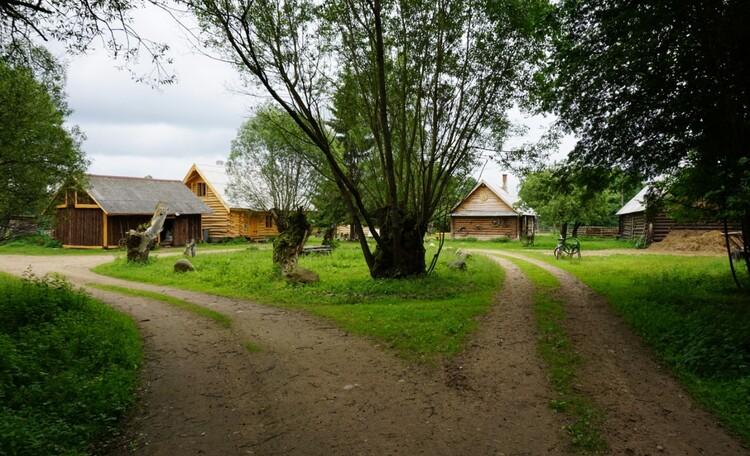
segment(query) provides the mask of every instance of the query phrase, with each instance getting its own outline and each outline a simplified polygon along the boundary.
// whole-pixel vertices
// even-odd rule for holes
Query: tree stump
[[[148,227],[144,230],[129,230],[127,238],[127,246],[128,250],[127,257],[127,262],[137,262],[144,263],[148,261],[149,253],[156,243],[159,234],[162,230],[168,211],[168,205],[164,202],[159,202],[156,207],[155,212]]]
[[[196,255],[196,243],[195,239],[191,239],[185,246],[184,255],[188,257],[195,257]]]

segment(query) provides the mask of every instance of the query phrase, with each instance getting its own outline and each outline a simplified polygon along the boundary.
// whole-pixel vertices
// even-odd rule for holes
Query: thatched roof
[[[88,175],[88,181],[86,187],[87,192],[108,215],[143,214],[153,214],[158,202],[163,201],[168,204],[169,214],[209,214],[213,211],[202,201],[197,197],[180,181],[143,178]]]

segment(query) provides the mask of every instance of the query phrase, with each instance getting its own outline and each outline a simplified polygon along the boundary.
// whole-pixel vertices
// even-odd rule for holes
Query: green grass
[[[525,247],[517,240],[510,240],[503,238],[487,241],[468,240],[464,239],[450,240],[446,240],[446,245],[456,248],[473,248],[507,250],[542,251],[547,250],[551,252],[557,244],[558,240],[558,234],[536,234],[533,246]],[[581,244],[582,251],[593,250],[634,249],[634,241],[622,240],[610,238],[586,237],[578,237]]]
[[[597,292],[605,296],[613,307],[644,340],[699,402],[721,419],[725,426],[740,435],[746,442],[750,443],[750,317],[750,293],[737,290],[732,281],[725,257],[693,257],[661,255],[590,257],[568,261],[556,261],[548,255],[535,256],[569,271]],[[745,291],[750,285],[745,283]]]
[[[427,277],[402,280],[372,280],[357,244],[344,243],[330,255],[311,255],[301,258],[300,265],[320,274],[320,283],[292,287],[281,279],[272,264],[270,250],[244,250],[225,254],[199,255],[191,260],[197,269],[195,273],[175,274],[171,269],[176,258],[156,258],[147,265],[129,264],[123,259],[95,268],[96,272],[125,279],[171,286],[233,297],[249,299],[275,306],[301,309],[332,320],[338,325],[355,334],[374,337],[406,358],[431,363],[456,354],[467,336],[476,325],[474,317],[487,311],[491,303],[491,297],[502,281],[502,270],[490,260],[479,256],[468,260],[469,271],[456,271],[448,268],[447,263],[456,257],[445,251],[434,273]],[[436,248],[429,248],[428,257],[435,252]]]
[[[226,315],[208,308],[183,300],[159,293],[134,289],[118,286],[89,283],[87,286],[104,290],[118,293],[158,300],[166,303],[172,306],[186,310],[196,315],[211,319],[220,325],[227,328],[231,327],[232,323],[231,318]]]
[[[536,287],[533,299],[536,325],[539,332],[539,351],[548,368],[547,374],[557,393],[557,397],[549,402],[550,408],[565,415],[568,422],[565,427],[570,449],[579,452],[607,452],[609,447],[602,434],[603,414],[592,401],[577,393],[574,387],[577,380],[579,368],[585,361],[580,358],[567,335],[563,326],[565,315],[564,302],[553,294],[559,289],[559,283],[556,278],[541,268],[521,260],[511,259],[532,281]]]
[[[136,327],[132,320],[79,292],[58,279],[29,277],[24,281],[0,273],[0,454],[25,455],[57,454],[74,455],[87,455],[96,443],[117,433],[118,420],[133,402],[139,367],[143,361],[142,348]]]

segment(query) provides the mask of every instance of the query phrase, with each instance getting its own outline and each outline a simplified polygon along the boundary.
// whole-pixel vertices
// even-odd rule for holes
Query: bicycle
[[[567,238],[560,236],[558,240],[558,243],[553,252],[556,259],[559,260],[563,253],[570,257],[577,254],[578,258],[581,258],[580,249],[580,242],[575,238]]]

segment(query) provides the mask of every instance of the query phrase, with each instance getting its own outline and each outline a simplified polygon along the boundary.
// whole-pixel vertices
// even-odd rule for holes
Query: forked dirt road
[[[231,329],[157,301],[89,289],[93,296],[133,316],[139,326],[147,352],[139,405],[127,423],[124,436],[105,450],[110,455],[461,455],[533,455],[566,454],[562,419],[546,406],[553,394],[538,355],[531,303],[532,283],[511,263],[490,253],[507,271],[505,282],[491,311],[483,317],[465,352],[444,368],[412,367],[370,341],[353,336],[324,321],[301,313],[267,307],[252,302],[108,278],[91,273],[88,268],[112,258],[104,256],[34,257],[0,255],[0,270],[20,274],[29,267],[38,275],[55,272],[65,275],[73,284],[106,283],[168,294],[226,314],[234,321]],[[699,410],[673,380],[651,358],[641,344],[597,296],[563,271],[544,265],[562,280],[561,296],[566,300],[569,334],[586,362],[579,388],[607,411],[606,437],[614,454],[667,454],[748,455],[750,451],[720,428],[712,417]],[[251,353],[243,346],[249,342],[262,350]]]

